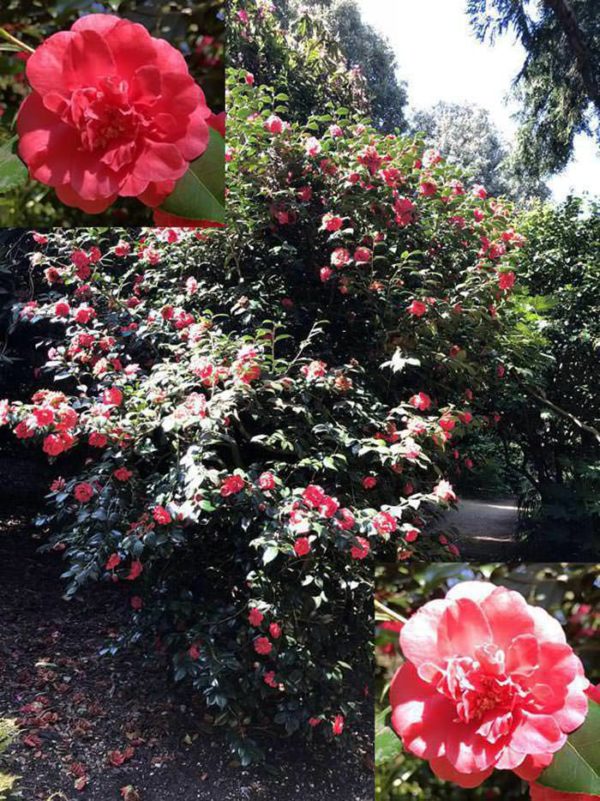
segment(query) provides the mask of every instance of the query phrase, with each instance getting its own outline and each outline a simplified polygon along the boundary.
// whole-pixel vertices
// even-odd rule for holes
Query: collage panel
[[[592,801],[600,799],[600,416],[598,62],[597,0],[155,0],[5,0],[0,15],[0,801],[296,801],[401,801]]]
[[[143,226],[224,225],[225,111],[224,2],[217,0],[159,2],[154,0],[65,0],[5,0],[0,13],[0,227]]]
[[[600,718],[600,650],[597,645],[600,616],[599,565],[589,563],[455,564],[381,564],[376,567],[375,598],[376,622],[376,794],[377,801],[394,801],[405,798],[466,801],[470,799],[526,799],[545,801],[574,798],[591,799],[598,795],[598,722]]]

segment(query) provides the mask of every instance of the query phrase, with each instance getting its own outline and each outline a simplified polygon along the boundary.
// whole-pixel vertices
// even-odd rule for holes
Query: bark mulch
[[[118,588],[97,585],[74,601],[63,600],[60,557],[38,553],[30,527],[17,515],[0,520],[0,718],[19,718],[20,734],[3,757],[2,769],[20,776],[15,797],[24,801],[263,801],[290,801],[309,798],[313,801],[370,801],[373,797],[372,752],[372,718],[367,704],[363,719],[343,744],[309,746],[291,739],[269,743],[267,765],[243,769],[233,764],[222,734],[203,722],[203,708],[170,683],[164,664],[144,659],[142,647],[101,655],[115,640],[130,614]]]

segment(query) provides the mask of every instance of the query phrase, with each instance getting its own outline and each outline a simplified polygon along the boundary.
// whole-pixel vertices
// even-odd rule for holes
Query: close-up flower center
[[[518,698],[524,694],[521,688],[504,671],[504,653],[494,647],[485,646],[477,651],[476,659],[469,657],[457,657],[449,660],[445,671],[437,683],[437,690],[455,702],[458,721],[467,723],[481,720],[487,713],[493,710],[496,715],[509,713],[513,710]]]
[[[72,96],[69,111],[70,121],[78,129],[83,147],[90,152],[98,151],[108,146],[117,139],[131,141],[135,139],[141,123],[140,115],[131,105],[128,98],[127,85],[125,81],[117,81],[109,77],[102,80],[99,88],[86,88],[75,91]]]

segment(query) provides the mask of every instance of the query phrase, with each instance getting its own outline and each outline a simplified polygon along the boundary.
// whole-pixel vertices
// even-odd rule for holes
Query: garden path
[[[517,557],[518,546],[517,539],[518,511],[515,497],[502,499],[460,499],[457,508],[449,511],[442,517],[443,525],[454,528],[458,534],[457,544],[465,561],[481,562],[496,561],[509,561]]]

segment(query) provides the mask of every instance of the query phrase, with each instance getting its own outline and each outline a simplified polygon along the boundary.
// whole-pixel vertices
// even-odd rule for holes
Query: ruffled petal
[[[442,757],[433,759],[430,762],[431,769],[437,777],[445,781],[450,781],[464,788],[473,788],[478,786],[493,773],[493,768],[482,771],[465,774],[458,772],[446,758]]]
[[[95,214],[103,212],[116,200],[117,195],[110,196],[106,198],[101,198],[94,200],[87,200],[76,193],[71,186],[65,185],[56,188],[56,194],[63,203],[68,206],[78,208],[89,214]]]
[[[421,663],[434,662],[443,657],[438,650],[438,637],[437,632],[442,618],[449,606],[449,602],[444,599],[436,599],[429,602],[419,609],[404,625],[400,635],[400,643],[404,656],[418,667]]]

